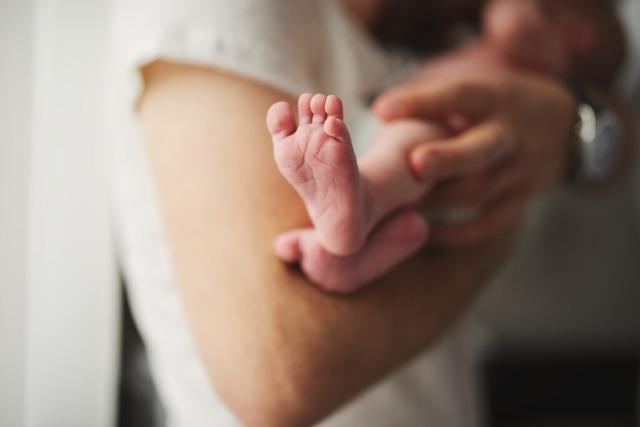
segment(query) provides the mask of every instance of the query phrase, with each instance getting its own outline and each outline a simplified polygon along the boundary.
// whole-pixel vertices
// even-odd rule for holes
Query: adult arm
[[[308,425],[326,416],[343,403],[432,344],[465,309],[503,253],[509,238],[499,238],[482,246],[452,253],[421,253],[361,293],[343,299],[316,290],[297,272],[288,269],[273,256],[272,241],[281,231],[309,224],[301,201],[279,175],[272,160],[271,143],[263,122],[266,110],[273,102],[289,98],[284,93],[245,79],[204,68],[155,61],[144,69],[146,89],[139,105],[139,116],[147,143],[181,293],[192,332],[212,382],[222,399],[246,425],[285,426]]]

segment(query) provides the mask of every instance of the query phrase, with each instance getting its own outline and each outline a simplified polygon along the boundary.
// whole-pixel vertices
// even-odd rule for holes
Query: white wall
[[[0,57],[2,61],[0,68],[0,425],[23,426],[25,356],[27,249],[26,245],[27,231],[30,139],[31,75],[32,63],[30,53],[32,48],[31,5],[28,1],[2,0],[0,4]]]
[[[0,8],[0,182],[0,426],[108,426],[114,424],[118,341],[118,291],[108,226],[106,120],[104,108],[107,91],[108,0],[1,0]]]

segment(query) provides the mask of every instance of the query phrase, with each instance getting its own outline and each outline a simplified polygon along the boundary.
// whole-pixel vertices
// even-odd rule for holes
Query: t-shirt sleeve
[[[114,53],[119,71],[138,73],[141,66],[157,59],[162,59],[183,63],[213,67],[264,83],[288,93],[295,94],[313,89],[314,75],[319,49],[322,45],[322,35],[318,1],[311,0],[118,0],[115,5],[113,34],[115,38]]]

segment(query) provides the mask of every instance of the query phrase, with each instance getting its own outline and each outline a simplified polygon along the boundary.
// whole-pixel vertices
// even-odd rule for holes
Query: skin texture
[[[511,129],[500,129],[503,124],[513,125],[520,121],[504,117],[511,112],[512,100],[502,95],[500,110],[486,111],[492,118],[481,126],[470,126],[477,117],[467,117],[455,111],[458,124],[449,120],[451,128],[466,131],[454,138],[446,138],[448,131],[434,132],[424,119],[443,119],[439,117],[422,117],[423,128],[399,120],[389,121],[374,146],[377,150],[361,159],[359,171],[341,113],[342,105],[335,96],[303,94],[299,99],[300,121],[298,128],[291,107],[285,103],[274,104],[268,115],[278,165],[283,174],[304,200],[315,228],[289,231],[277,239],[275,251],[285,261],[298,264],[312,281],[326,290],[343,293],[355,290],[411,254],[424,239],[415,234],[413,240],[406,240],[411,233],[393,233],[408,228],[400,222],[392,220],[383,224],[373,240],[375,247],[363,246],[375,225],[393,210],[415,202],[438,181],[444,182],[426,204],[438,208],[439,192],[450,196],[465,192],[470,184],[448,185],[447,181],[473,182],[476,191],[461,199],[477,212],[490,206],[489,214],[461,227],[438,229],[432,243],[442,241],[442,234],[455,236],[444,241],[454,242],[467,230],[481,224],[481,233],[465,233],[471,240],[496,233],[495,220],[505,215],[522,215],[530,198],[556,183],[567,168],[568,135],[544,135],[534,130],[546,124],[546,112],[536,111],[535,103],[515,110],[528,113],[531,118],[527,136]],[[560,77],[596,77],[598,82],[609,81],[622,58],[620,31],[616,31],[616,19],[611,9],[590,1],[491,0],[484,9],[484,33],[481,41],[428,61],[416,80],[441,83],[484,74],[511,77],[506,69],[520,68]],[[549,86],[539,85],[549,95],[555,95],[561,105],[553,111],[562,111],[569,102],[558,90],[553,94]],[[565,129],[573,116],[551,116],[559,128]],[[389,12],[402,11],[410,2],[397,2]],[[418,180],[403,171],[408,159]],[[532,144],[525,139],[536,141],[546,137],[545,144]],[[353,2],[353,8],[364,6],[362,2]],[[526,185],[520,182],[526,175],[530,176]],[[493,172],[506,162],[512,165]],[[500,97],[493,82],[494,96]],[[425,145],[411,153],[420,142]],[[365,22],[372,23],[370,12]]]
[[[444,159],[459,165],[459,176],[440,181],[422,208],[428,211],[472,208],[478,217],[464,224],[434,227],[429,243],[448,247],[474,244],[511,225],[515,218],[521,216],[532,198],[562,180],[568,165],[571,139],[561,131],[576,117],[562,113],[572,101],[566,89],[546,76],[552,75],[579,80],[588,84],[603,104],[607,104],[623,118],[628,117],[624,103],[612,96],[609,87],[625,55],[624,35],[611,3],[592,0],[491,0],[484,9],[484,35],[478,42],[427,61],[424,70],[408,85],[383,95],[377,102],[375,109],[382,120],[389,121],[407,118],[448,121],[457,134],[446,142],[484,147],[485,156],[471,156],[470,150],[441,154],[443,144],[430,143],[416,149],[409,159],[415,174],[434,173],[434,165]],[[625,119],[626,135],[633,135],[633,125]],[[435,100],[448,103],[444,109]],[[627,137],[626,150],[632,145]],[[481,105],[474,112],[473,104]]]
[[[558,182],[566,169],[569,147],[568,143],[575,112],[574,101],[567,91],[558,83],[532,75],[507,73],[497,76],[488,76],[458,81],[428,84],[423,83],[394,90],[378,101],[376,108],[379,114],[390,120],[398,116],[419,116],[428,119],[454,114],[462,115],[472,124],[462,132],[438,144],[426,144],[412,152],[411,161],[418,174],[425,164],[437,170],[453,163],[458,178],[443,181],[425,202],[427,209],[433,210],[474,206],[484,207],[487,211],[471,222],[451,227],[441,227],[433,232],[432,238],[442,244],[462,244],[491,234],[497,230],[486,222],[492,222],[493,210],[508,211],[511,216],[520,216],[533,195]],[[486,155],[475,155],[465,148],[470,145],[480,147]],[[442,143],[461,146],[461,150],[443,151]],[[394,110],[394,105],[402,105],[402,110]],[[479,228],[479,234],[469,230]]]
[[[282,234],[276,239],[275,253],[285,262],[300,266],[305,276],[317,286],[326,291],[337,294],[348,294],[377,279],[415,254],[425,242],[427,235],[427,227],[424,219],[413,210],[405,210],[396,213],[386,220],[371,234],[364,249],[351,256],[337,256],[329,253],[321,243],[315,228],[307,228],[289,231]]]
[[[146,87],[138,112],[154,173],[176,273],[186,313],[198,347],[213,384],[223,400],[247,426],[306,426],[324,417],[371,384],[385,376],[435,342],[462,313],[507,250],[510,234],[501,235],[481,246],[458,251],[431,253],[421,252],[362,292],[344,299],[331,296],[311,286],[299,272],[287,268],[273,255],[272,240],[286,230],[310,225],[303,204],[295,192],[279,174],[272,159],[270,138],[262,120],[269,105],[287,96],[265,86],[208,69],[158,62],[144,68]]]
[[[568,167],[571,129],[575,120],[575,106],[573,98],[562,84],[539,75],[504,69],[500,73],[488,66],[484,75],[476,65],[465,70],[477,69],[470,75],[460,74],[459,78],[416,82],[390,91],[377,100],[375,110],[381,119],[390,121],[402,118],[449,120],[463,118],[464,128],[446,142],[425,144],[412,152],[410,161],[417,174],[428,171],[439,170],[439,163],[461,165],[456,171],[464,176],[440,182],[425,201],[423,208],[428,211],[456,208],[473,207],[480,211],[476,218],[463,224],[437,227],[432,228],[430,240],[433,244],[448,247],[474,245],[506,227],[511,227],[515,219],[521,216],[534,197],[562,180]],[[630,147],[630,137],[633,133],[624,104],[612,96],[599,92],[599,98],[622,117],[627,136],[626,147]],[[450,144],[472,144],[485,146],[489,156],[468,156],[468,150],[443,152],[443,143]]]
[[[348,129],[343,121],[342,103],[337,96],[303,94],[298,99],[298,120],[287,102],[279,102],[270,107],[267,116],[267,125],[272,137],[276,163],[281,173],[298,193],[304,202],[314,227],[290,231],[278,237],[275,244],[276,255],[288,263],[299,263],[307,277],[323,289],[341,293],[351,292],[384,273],[414,253],[425,242],[427,225],[416,211],[397,212],[399,208],[417,203],[432,186],[427,180],[418,181],[408,168],[407,158],[412,149],[425,141],[443,138],[447,132],[441,127],[422,121],[397,121],[385,127],[365,156],[357,162]]]
[[[299,102],[300,120],[297,128],[291,107],[283,102],[271,107],[267,120],[273,136],[276,160],[283,174],[302,197],[316,229],[288,231],[276,241],[276,253],[287,262],[299,263],[307,276],[325,290],[342,293],[355,290],[388,268],[413,252],[422,241],[400,239],[389,230],[394,221],[383,224],[374,239],[377,248],[359,252],[364,238],[378,220],[399,207],[414,203],[437,182],[446,187],[448,181],[464,180],[472,177],[478,193],[465,194],[462,202],[490,208],[487,213],[462,225],[437,227],[431,243],[465,244],[500,233],[498,218],[505,216],[516,218],[522,215],[530,198],[558,182],[567,167],[569,133],[575,118],[573,99],[561,85],[535,75],[509,72],[502,67],[482,68],[480,58],[469,49],[464,53],[439,65],[443,78],[431,69],[430,84],[420,83],[403,90],[412,96],[418,112],[424,120],[446,122],[448,115],[464,116],[469,125],[461,133],[451,136],[444,132],[431,132],[428,125],[412,128],[409,123],[390,121],[371,152],[364,155],[360,172],[341,115],[341,107],[336,97],[313,96],[325,108],[317,106],[314,114],[312,95],[301,95]],[[357,237],[357,257],[349,258],[333,251],[329,243],[334,235],[353,243]],[[437,188],[435,197],[428,195],[425,204],[430,211],[438,207]],[[464,80],[464,86],[455,78],[485,71],[484,77]],[[371,192],[365,183],[372,181],[371,175],[377,175],[378,192]],[[373,206],[382,206],[371,224]],[[386,96],[404,96],[401,88]],[[406,171],[411,164],[418,180]],[[395,114],[386,112],[383,98],[380,109],[382,114]],[[488,175],[484,181],[476,182],[481,174]],[[448,191],[455,194],[461,191],[453,186]],[[413,108],[406,99],[403,107]]]
[[[341,100],[335,96],[302,94],[298,102],[299,122],[297,126],[291,106],[287,103],[278,103],[270,107],[267,116],[267,123],[273,139],[275,160],[281,173],[302,197],[321,242],[332,254],[345,256],[353,255],[361,249],[372,225],[370,219],[371,193],[366,190],[364,181],[360,176],[355,154],[348,131],[343,121],[343,110]]]

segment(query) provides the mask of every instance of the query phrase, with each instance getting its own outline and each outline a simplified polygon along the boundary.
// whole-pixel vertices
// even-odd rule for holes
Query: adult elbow
[[[280,361],[270,361],[264,358],[259,367],[239,366],[235,369],[224,372],[220,375],[216,384],[216,388],[221,398],[236,416],[242,424],[251,427],[294,427],[311,425],[320,420],[325,412],[321,406],[314,389],[314,385],[303,379],[301,375],[293,370],[282,366]],[[278,354],[274,354],[269,357],[278,358]]]

